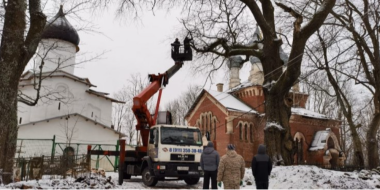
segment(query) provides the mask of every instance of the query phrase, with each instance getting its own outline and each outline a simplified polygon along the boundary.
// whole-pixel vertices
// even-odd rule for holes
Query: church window
[[[253,143],[253,126],[251,123],[249,128],[250,130],[250,142]]]
[[[93,117],[93,113],[92,111],[91,117]]]
[[[227,127],[228,123],[226,119],[225,122],[225,126],[224,124],[225,129],[225,133],[227,133]]]
[[[60,110],[61,104],[59,101],[58,110]]]
[[[20,117],[19,122],[20,125],[22,121],[22,117]]]
[[[243,127],[241,123],[239,125],[239,139],[242,140],[243,140],[243,132],[242,127]]]
[[[244,126],[244,138],[246,139],[243,139],[247,141],[248,139],[248,127],[246,123]]]
[[[213,127],[214,131],[214,140],[216,140],[216,128],[217,128],[216,124],[216,120],[214,118],[213,124],[214,122],[214,129]]]

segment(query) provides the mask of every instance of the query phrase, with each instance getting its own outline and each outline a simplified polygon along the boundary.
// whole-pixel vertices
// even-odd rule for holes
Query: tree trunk
[[[378,143],[376,139],[376,135],[378,130],[379,130],[380,120],[380,113],[378,112],[376,112],[374,117],[370,124],[369,129],[367,132],[366,138],[367,140],[366,144],[367,148],[367,155],[368,165],[370,169],[375,168],[379,166],[379,160]]]
[[[267,147],[267,152],[270,157],[275,165],[289,165],[293,163],[293,141],[291,136],[289,124],[289,120],[291,113],[290,107],[287,104],[288,99],[281,95],[277,94],[272,94],[268,93],[265,95],[267,123],[264,131],[264,135],[265,143]]]
[[[5,15],[0,52],[0,121],[0,168],[2,168],[4,172],[12,173],[15,152],[16,148],[17,134],[18,130],[17,125],[17,96],[19,80],[22,72],[25,66],[23,66],[26,49],[24,45],[24,34],[26,26],[25,20],[26,4],[24,0],[16,0],[8,2]],[[7,184],[11,182],[11,175],[3,175],[4,184]]]
[[[364,156],[362,147],[362,143],[356,129],[358,127],[353,123],[352,118],[346,118],[350,121],[348,121],[350,130],[351,131],[351,135],[353,143],[354,155],[354,165],[358,166],[361,168],[365,167],[364,166]]]
[[[4,81],[2,76],[0,83],[0,103],[1,107],[0,112],[0,168],[2,168],[4,172],[8,173],[8,174],[3,175],[3,179],[5,184],[12,182],[11,176],[9,173],[12,173],[14,157],[16,149],[17,134],[18,130],[17,125],[17,87],[18,79],[16,85],[9,85],[8,81]]]

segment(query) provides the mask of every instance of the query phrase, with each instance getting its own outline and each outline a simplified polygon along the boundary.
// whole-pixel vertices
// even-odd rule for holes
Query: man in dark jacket
[[[220,159],[218,152],[214,150],[214,146],[212,142],[210,142],[212,141],[208,142],[207,146],[204,150],[201,156],[200,164],[202,169],[204,172],[204,178],[203,189],[209,189],[210,177],[211,179],[211,183],[212,189],[217,189],[217,179],[216,181],[217,175],[217,171],[219,163],[219,159]]]
[[[272,162],[268,155],[266,153],[266,148],[264,145],[260,144],[258,148],[258,152],[256,156],[253,157],[251,166],[252,168],[252,173],[255,179],[257,189],[268,189],[269,183],[269,176],[271,172],[272,168]]]

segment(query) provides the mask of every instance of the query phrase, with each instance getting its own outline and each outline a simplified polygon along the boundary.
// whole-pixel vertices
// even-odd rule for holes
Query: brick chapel
[[[259,59],[255,57],[250,57],[251,68],[250,75],[247,81],[242,83],[239,74],[242,65],[241,56],[236,56],[229,59],[227,65],[230,71],[229,86],[227,90],[223,90],[223,83],[217,84],[217,91],[207,90],[203,89],[186,115],[185,118],[189,125],[199,127],[203,134],[209,134],[209,140],[214,142],[215,148],[221,156],[225,154],[227,144],[231,143],[235,145],[237,153],[243,156],[246,162],[246,167],[249,167],[253,156],[257,153],[258,144],[264,144],[265,112],[263,86],[264,76],[262,66]],[[292,114],[290,120],[291,133],[295,142],[296,148],[296,152],[294,156],[294,164],[311,164],[322,165],[325,167],[335,167],[342,166],[345,159],[345,155],[340,147],[340,121],[330,118],[323,115],[304,108],[309,95],[299,91],[298,85],[294,85],[290,93],[293,98],[293,106],[291,110]],[[288,58],[281,48],[281,58],[285,64],[285,69]],[[260,39],[260,32],[257,28],[252,42]]]

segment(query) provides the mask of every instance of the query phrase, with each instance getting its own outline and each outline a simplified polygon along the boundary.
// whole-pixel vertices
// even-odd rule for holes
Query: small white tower
[[[42,72],[48,72],[52,71],[61,70],[69,73],[74,74],[75,59],[75,55],[79,50],[78,44],[80,40],[77,32],[68,21],[64,16],[62,4],[58,13],[51,19],[47,22],[43,33],[41,37],[42,38],[38,48],[38,52],[36,56],[35,71],[38,72],[40,71],[39,67],[43,62],[43,68]]]
[[[252,64],[249,78],[247,79],[253,84],[258,85],[262,85],[264,81],[264,77],[263,68],[260,60],[256,57],[251,56],[250,59],[251,64]],[[262,38],[259,28],[259,26],[257,26],[252,40],[250,41],[249,45],[259,42]],[[259,44],[259,48],[262,49],[262,44]]]
[[[241,67],[242,69],[243,63],[243,59],[239,56],[233,56],[229,58],[228,59],[227,65],[230,70],[230,74],[229,89],[231,89],[235,87],[240,84],[240,79],[239,74]]]

